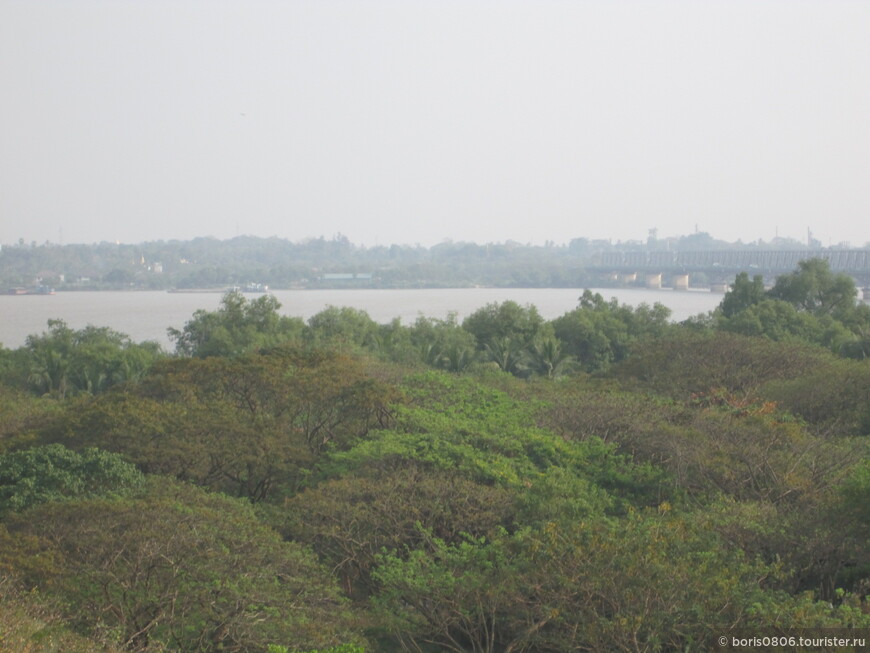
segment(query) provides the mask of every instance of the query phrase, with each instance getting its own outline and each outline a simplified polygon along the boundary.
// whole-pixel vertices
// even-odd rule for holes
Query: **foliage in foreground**
[[[255,518],[250,508],[241,502],[162,479],[152,479],[147,492],[133,499],[94,499],[42,504],[10,520],[10,532],[45,541],[57,559],[57,571],[47,591],[60,599],[76,629],[99,638],[111,637],[133,651],[160,645],[179,651],[264,651],[268,644],[290,637],[303,647],[328,645],[351,639],[352,615],[330,578],[313,557],[298,545],[285,542]]]
[[[155,355],[121,375],[107,374],[134,349],[121,337],[98,328],[75,332],[59,324],[18,352],[0,351],[0,399],[0,645],[35,651],[80,650],[335,653],[426,651],[704,650],[729,629],[747,628],[788,635],[794,628],[870,628],[870,525],[869,361],[862,359],[860,334],[867,317],[842,279],[811,263],[769,290],[739,277],[717,313],[692,323],[671,325],[661,307],[628,308],[585,292],[577,309],[547,324],[532,307],[493,303],[460,324],[455,318],[377,325],[362,311],[332,307],[307,323],[279,319],[276,303],[228,296],[219,312],[197,314],[179,335],[177,357]],[[54,360],[51,388],[37,386],[29,369]]]

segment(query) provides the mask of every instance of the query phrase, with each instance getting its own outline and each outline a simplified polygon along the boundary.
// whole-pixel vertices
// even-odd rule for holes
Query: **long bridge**
[[[709,286],[712,291],[724,292],[739,272],[762,276],[766,283],[772,283],[776,276],[796,270],[800,261],[816,258],[827,260],[832,271],[849,275],[854,279],[858,288],[863,288],[865,299],[870,296],[870,249],[857,250],[717,250],[695,251],[639,251],[603,252],[596,256],[587,269],[606,276],[608,280],[631,284],[640,284],[650,288],[660,288],[669,284],[676,290],[688,290],[693,275],[701,285]]]

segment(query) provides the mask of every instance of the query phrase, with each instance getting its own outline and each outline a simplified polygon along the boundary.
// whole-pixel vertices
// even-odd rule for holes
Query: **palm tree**
[[[61,352],[48,347],[41,347],[33,351],[29,380],[36,388],[40,392],[44,394],[56,394],[61,400],[65,397],[69,384],[69,359]]]
[[[474,359],[474,351],[472,347],[455,344],[446,350],[441,359],[441,366],[448,371],[456,373],[464,371]]]
[[[501,337],[493,340],[486,344],[485,349],[486,355],[489,360],[495,362],[502,371],[517,375],[522,371],[523,350],[520,349],[510,337]]]
[[[558,340],[552,336],[541,340],[534,342],[526,357],[526,365],[533,373],[550,378],[554,378],[560,375],[571,360],[571,357],[564,353]]]

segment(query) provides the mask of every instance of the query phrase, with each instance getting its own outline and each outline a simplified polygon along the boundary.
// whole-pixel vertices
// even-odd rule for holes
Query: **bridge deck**
[[[604,252],[590,268],[615,271],[683,271],[716,270],[729,271],[756,270],[760,273],[769,272],[786,272],[796,269],[800,261],[815,258],[822,258],[828,261],[832,270],[847,273],[870,273],[870,250],[788,250],[784,251],[740,250],[717,251],[651,252]]]

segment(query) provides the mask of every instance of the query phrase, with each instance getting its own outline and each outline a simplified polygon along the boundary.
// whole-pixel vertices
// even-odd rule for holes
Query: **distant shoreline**
[[[327,290],[357,291],[455,290],[582,290],[587,289],[623,291],[627,290],[650,291],[664,291],[724,294],[713,291],[708,287],[691,287],[687,289],[678,289],[668,286],[657,288],[649,288],[643,285],[622,285],[606,286],[599,283],[592,286],[577,285],[573,286],[507,286],[485,285],[463,286],[406,286],[402,287],[388,286],[343,286],[339,285],[294,287],[271,287],[266,291],[254,291],[238,290],[245,295],[258,295],[281,291],[308,291],[315,292]],[[233,290],[233,288],[172,288],[168,289],[154,288],[126,288],[68,287],[55,289],[55,293],[100,292],[127,292],[131,293],[148,292],[166,292],[172,294],[224,294]],[[27,293],[29,297],[40,293]]]

